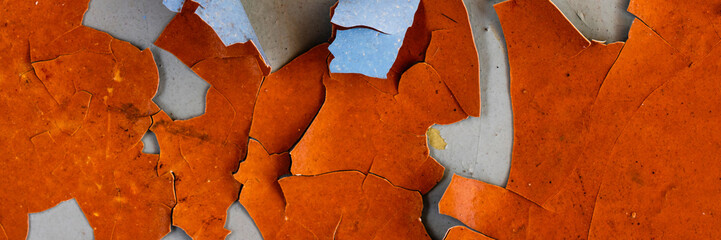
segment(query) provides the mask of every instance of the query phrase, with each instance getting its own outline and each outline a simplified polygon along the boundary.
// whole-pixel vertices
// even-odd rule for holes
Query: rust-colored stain
[[[94,231],[94,236],[99,239],[159,239],[170,230],[170,212],[175,203],[172,188],[173,177],[169,174],[157,174],[158,155],[141,154],[143,146],[139,141],[152,123],[151,116],[160,110],[151,100],[158,86],[158,72],[149,49],[141,51],[129,43],[115,39],[105,33],[79,26],[89,1],[57,1],[53,3],[29,1],[4,1],[0,16],[0,106],[3,112],[0,122],[0,143],[3,152],[0,162],[0,239],[25,239],[28,231],[28,213],[43,211],[65,200],[75,197]]]
[[[612,239],[616,238],[643,239],[665,238],[672,239],[714,239],[720,234],[716,227],[721,222],[713,215],[720,210],[715,201],[720,198],[718,187],[720,165],[714,156],[717,151],[719,111],[717,93],[721,88],[716,76],[721,58],[720,39],[716,32],[721,14],[717,9],[718,3],[702,3],[646,1],[631,1],[628,10],[639,18],[632,24],[627,43],[603,44],[586,41],[550,1],[512,0],[495,6],[501,20],[507,44],[511,71],[511,91],[514,115],[514,143],[511,175],[505,188],[455,176],[439,204],[440,212],[455,217],[474,229],[496,239]]]

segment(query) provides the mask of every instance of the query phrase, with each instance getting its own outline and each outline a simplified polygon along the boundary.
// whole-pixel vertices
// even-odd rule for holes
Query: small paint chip
[[[447,144],[440,134],[440,130],[430,127],[427,132],[427,136],[429,141],[429,144],[434,148],[438,150],[445,150],[447,145]]]

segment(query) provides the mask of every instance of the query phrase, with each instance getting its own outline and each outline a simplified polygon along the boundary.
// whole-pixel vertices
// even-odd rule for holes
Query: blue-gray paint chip
[[[412,25],[415,13],[421,0],[340,0],[332,18],[331,22],[337,25],[348,28],[363,26],[372,28],[387,34],[397,34],[403,32]]]
[[[405,31],[397,34],[390,35],[366,28],[354,28],[346,30],[338,30],[334,42],[328,47],[334,57],[329,66],[331,72],[336,73],[359,73],[370,77],[381,78],[385,78],[390,69],[394,63],[404,38]]]
[[[212,28],[226,46],[238,43],[244,43],[248,41],[252,41],[258,49],[263,58],[268,62],[264,52],[242,4],[239,0],[193,0],[200,5],[196,10],[195,13]],[[163,0],[163,4],[171,11],[178,12],[181,10],[184,0]]]
[[[180,12],[180,10],[181,10],[185,0],[162,0],[163,4],[171,11],[176,12]]]

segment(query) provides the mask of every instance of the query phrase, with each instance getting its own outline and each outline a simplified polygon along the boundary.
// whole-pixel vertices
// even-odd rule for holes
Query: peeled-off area
[[[193,1],[185,1],[180,12],[168,24],[155,42],[155,45],[170,52],[189,67],[193,67],[197,63],[203,60],[211,58],[230,58],[237,57],[250,56],[255,57],[265,76],[270,73],[270,68],[264,61],[259,51],[251,40],[245,43],[237,43],[226,46],[214,30],[195,13],[195,10],[200,7],[199,4]],[[212,80],[204,79],[212,84]]]

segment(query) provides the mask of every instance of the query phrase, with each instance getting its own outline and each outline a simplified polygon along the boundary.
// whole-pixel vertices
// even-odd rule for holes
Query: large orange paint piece
[[[265,239],[429,239],[420,220],[422,201],[419,193],[394,186],[386,180],[372,174],[366,175],[356,171],[342,171],[313,176],[295,176],[277,179],[289,173],[290,160],[288,153],[270,154],[256,141],[251,140],[247,159],[241,163],[236,177],[244,186],[239,200],[249,212]]]
[[[166,27],[154,44],[173,54],[228,99],[238,117],[229,130],[233,132],[230,140],[242,150],[244,156],[252,118],[254,106],[259,87],[265,76],[269,74],[270,67],[266,65],[255,46],[251,42],[234,44],[226,47],[210,26],[194,13],[199,4],[192,1],[186,1],[181,12],[176,15]]]
[[[527,234],[528,210],[532,203],[521,198],[516,194],[500,187],[474,180],[454,175],[450,184],[439,203],[439,211],[443,214],[449,215],[460,220],[470,227],[496,239],[525,239]]]
[[[258,140],[271,153],[280,153],[289,151],[299,140],[315,117],[324,102],[325,94],[324,79],[329,78],[327,59],[330,55],[327,42],[315,47],[295,59],[276,72],[265,78],[257,97],[250,133],[250,137]]]
[[[313,175],[342,170],[356,170],[383,176],[394,184],[405,188],[427,192],[439,181],[443,174],[443,167],[428,155],[425,130],[434,123],[449,124],[467,117],[437,73],[429,64],[419,63],[406,71],[400,81],[399,94],[394,96],[378,91],[358,74],[335,74],[325,81],[327,92],[325,103],[306,133],[291,153],[293,157],[292,174]]]
[[[648,238],[656,236],[671,239],[687,238],[698,239],[715,239],[721,232],[718,227],[721,222],[715,215],[721,210],[717,200],[721,198],[720,180],[721,164],[718,160],[719,127],[718,123],[721,119],[718,92],[721,88],[717,74],[721,66],[721,48],[715,46],[707,56],[676,74],[649,95],[629,120],[624,131],[619,136],[613,149],[609,154],[608,172],[604,173],[596,204],[591,230],[591,237],[601,239],[609,237],[609,231],[635,238]]]
[[[701,58],[708,54],[711,50],[720,41],[719,31],[721,28],[721,18],[718,12],[720,2],[715,0],[703,1],[687,1],[671,2],[656,0],[631,0],[629,4],[628,11],[646,24],[662,37],[664,41],[672,46],[682,54],[694,58]]]
[[[277,235],[277,239],[430,239],[420,219],[423,206],[421,195],[416,191],[406,190],[393,185],[388,181],[373,174],[365,175],[356,171],[343,171],[314,176],[296,176],[284,178],[279,181],[287,202],[285,213],[286,222]]]
[[[514,117],[514,142],[512,156],[512,165],[507,188],[535,202],[543,203],[555,193],[556,188],[569,173],[573,167],[571,163],[583,149],[584,134],[588,124],[589,111],[609,70],[618,56],[623,44],[617,43],[606,45],[586,40],[550,1],[536,1],[518,0],[501,3],[496,8],[503,27],[508,49],[509,62],[511,66],[511,94]]]
[[[442,178],[444,168],[428,154],[425,132],[433,124],[450,124],[478,114],[480,110],[480,99],[478,95],[478,59],[465,7],[461,1],[445,1],[423,0],[416,15],[413,26],[409,29],[402,48],[387,80],[381,80],[357,74],[332,74],[323,80],[326,90],[325,103],[311,125],[291,153],[294,163],[291,168],[292,174],[313,175],[337,171],[353,170],[380,175],[398,186],[426,193]]]
[[[170,214],[174,201],[172,188],[172,174],[157,175],[158,156],[141,153],[143,146],[139,141],[152,123],[151,116],[159,110],[151,100],[157,89],[158,73],[150,50],[140,51],[129,43],[117,40],[104,33],[80,26],[82,16],[87,8],[88,1],[57,1],[53,3],[28,1],[4,1],[0,15],[0,66],[0,107],[4,112],[0,122],[0,148],[3,153],[0,159],[0,202],[0,239],[23,239],[27,236],[28,213],[43,211],[65,200],[75,198],[94,230],[94,236],[99,239],[159,239],[170,230]]]
[[[632,1],[629,9],[645,21],[635,21],[630,30],[629,39],[616,59],[603,51],[592,51],[595,44],[587,45],[582,37],[549,1],[513,0],[496,5],[506,35],[511,69],[515,135],[511,174],[506,189],[455,176],[440,204],[440,212],[456,217],[476,230],[498,239],[531,239],[572,238],[605,239],[622,237],[635,239],[662,238],[713,238],[719,234],[716,226],[720,223],[711,215],[717,211],[719,165],[715,159],[718,127],[712,123],[718,121],[716,98],[719,86],[715,76],[719,61],[718,36],[699,22],[701,18],[712,19],[709,24],[719,17],[718,13],[702,17],[696,14],[713,12],[709,5],[698,5],[701,9],[682,13],[666,14],[671,9],[690,8],[686,3],[661,4],[654,1]],[[572,78],[577,67],[583,67],[581,79],[575,84],[569,81],[556,83],[549,89],[543,85],[563,76],[536,77],[547,72],[565,72]],[[594,62],[581,60],[584,53],[598,61]],[[562,114],[555,114],[545,109],[553,109]],[[536,67],[540,62],[553,64]],[[593,72],[594,67],[607,70]],[[553,125],[565,119],[566,124]],[[569,64],[552,63],[566,60]]]
[[[408,30],[396,61],[388,74],[389,80],[395,81],[395,87],[404,72],[418,62],[425,62],[435,68],[458,102],[464,112],[471,116],[480,117],[480,83],[479,60],[466,7],[462,1],[426,0],[421,0],[412,25]]]
[[[245,160],[241,163],[237,173],[233,176],[244,186],[240,194],[239,201],[246,209],[260,231],[264,239],[274,239],[285,222],[285,213],[286,201],[278,181],[281,176],[289,174],[290,162],[290,157],[288,153],[274,154],[269,154],[259,142],[251,139],[249,145],[248,154]]]

